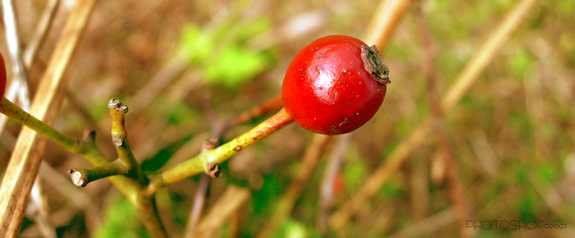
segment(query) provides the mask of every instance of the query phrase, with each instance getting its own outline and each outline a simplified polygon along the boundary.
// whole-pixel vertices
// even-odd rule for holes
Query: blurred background
[[[68,135],[81,139],[85,127],[97,130],[97,146],[110,158],[117,158],[109,133],[111,125],[106,102],[116,97],[131,108],[125,120],[131,146],[144,171],[152,175],[196,155],[216,124],[232,120],[241,113],[264,103],[280,94],[282,80],[288,65],[299,49],[315,39],[332,34],[342,34],[363,38],[379,0],[323,0],[301,1],[230,0],[197,1],[124,0],[120,1],[97,1],[84,33],[65,73],[70,80],[65,101],[54,126]],[[575,220],[575,34],[575,1],[539,1],[455,107],[443,115],[444,133],[452,158],[446,158],[432,132],[408,157],[376,193],[365,201],[340,230],[328,230],[328,236],[349,237],[472,236],[479,237],[573,237]],[[324,234],[317,220],[344,205],[414,130],[431,116],[428,85],[423,71],[425,50],[422,44],[418,13],[421,8],[429,32],[435,82],[440,100],[481,45],[519,1],[515,0],[468,1],[430,0],[410,2],[381,56],[389,68],[391,80],[384,103],[372,120],[345,139],[332,138],[294,205],[293,210],[278,228],[275,237],[320,237]],[[46,151],[40,172],[51,219],[59,237],[147,237],[135,209],[105,178],[82,188],[73,187],[66,173],[68,169],[92,167],[85,159],[53,144]],[[294,123],[242,152],[223,164],[223,176],[211,181],[204,211],[209,211],[227,187],[233,185],[250,189],[248,202],[237,213],[238,227],[235,235],[253,238],[267,223],[300,166],[300,161],[314,135]],[[170,237],[183,236],[199,181],[198,175],[159,190],[156,197],[159,211]],[[30,92],[34,93],[75,0],[61,0],[54,21],[29,73]],[[49,1],[41,0],[14,1],[21,45],[26,49]],[[566,224],[567,229],[488,229],[490,225],[465,231],[456,212],[457,203],[465,205],[469,220],[478,226],[485,221],[542,221],[553,224]],[[0,138],[0,173],[4,173],[21,126],[10,120]],[[331,205],[327,210],[320,207],[322,180],[332,159],[341,160],[341,166],[329,182]],[[231,128],[222,138],[227,141],[250,129],[270,115]],[[24,220],[21,237],[42,237],[32,214]],[[10,81],[13,62],[9,60],[5,24],[0,24],[0,49],[6,61]],[[231,237],[235,228],[225,223],[215,237]],[[462,201],[453,201],[451,184],[459,184]],[[449,177],[450,168],[456,168],[456,177]]]

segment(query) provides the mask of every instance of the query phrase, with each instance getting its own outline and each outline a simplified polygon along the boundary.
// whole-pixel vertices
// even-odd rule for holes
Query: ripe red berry
[[[3,97],[5,92],[7,79],[5,63],[3,57],[1,53],[0,54],[0,98]]]
[[[389,71],[383,63],[375,46],[369,47],[361,41],[353,37],[338,35],[321,38],[304,47],[295,57],[289,66],[282,85],[282,96],[286,111],[292,115],[296,123],[308,130],[319,133],[331,135],[342,134],[355,130],[371,119],[383,102],[386,92],[386,84],[390,83],[388,75]]]

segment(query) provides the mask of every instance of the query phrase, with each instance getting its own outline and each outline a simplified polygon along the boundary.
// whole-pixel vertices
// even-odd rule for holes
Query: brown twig
[[[332,152],[325,170],[320,189],[319,210],[318,220],[317,224],[319,229],[322,233],[324,237],[328,237],[328,229],[327,222],[330,210],[333,208],[333,197],[334,193],[333,188],[333,182],[336,178],[337,174],[339,173],[344,156],[343,155],[352,134],[348,133],[340,136],[338,138],[337,144],[332,148]]]
[[[433,45],[425,17],[420,2],[417,9],[417,20],[420,33],[423,52],[423,73],[426,79],[428,91],[428,106],[431,112],[432,128],[441,152],[446,160],[447,168],[447,175],[449,182],[452,202],[456,208],[459,222],[459,228],[461,237],[469,237],[474,235],[465,230],[466,221],[470,219],[466,201],[459,179],[454,150],[448,139],[447,132],[443,123],[443,117],[439,102],[436,84],[436,79],[434,69],[434,60]]]
[[[191,236],[195,231],[201,215],[204,209],[206,195],[209,188],[210,183],[212,177],[219,177],[221,171],[211,171],[210,175],[204,174],[201,176],[198,188],[196,189],[196,193],[193,205],[189,215],[188,220],[186,231],[186,236]],[[219,135],[217,135],[217,129],[213,129],[212,136],[217,136],[217,138],[214,137],[205,141],[202,145],[202,152],[212,149],[216,148],[219,144]],[[211,121],[215,124],[216,120]],[[218,164],[213,166],[219,166]],[[211,115],[214,117],[216,115]]]
[[[196,190],[196,194],[194,200],[192,208],[188,217],[188,221],[186,227],[186,237],[193,235],[197,227],[201,215],[204,208],[207,191],[211,180],[210,176],[206,174],[203,174],[200,179],[198,187]]]
[[[298,167],[297,172],[284,195],[280,199],[270,219],[257,236],[257,237],[262,238],[273,237],[274,234],[286,218],[292,212],[294,205],[314,171],[319,160],[322,154],[332,137],[319,134],[315,134],[311,143],[307,147],[302,159],[301,163]]]
[[[268,113],[273,112],[280,110],[283,106],[283,100],[280,94],[261,105],[253,108],[248,111],[244,112],[239,115],[225,126],[226,130],[228,129],[247,122],[254,119],[258,118]]]
[[[196,193],[192,209],[191,209],[186,228],[186,236],[192,236],[196,229],[202,213],[204,209],[205,201],[211,180],[211,178],[217,177],[221,174],[219,164],[210,165],[210,173],[201,175],[200,181]],[[217,116],[213,110],[208,96],[204,101],[204,109],[211,125],[212,130],[210,138],[202,143],[201,150],[202,153],[208,150],[216,148],[219,144],[221,140],[221,136],[225,129],[219,121]]]
[[[538,0],[521,0],[516,6],[508,15],[504,21],[499,25],[484,44],[478,49],[476,54],[457,77],[454,85],[448,90],[447,95],[443,100],[441,104],[442,111],[447,114],[470,88],[477,79],[480,74],[499,50],[514,29],[518,27],[529,11],[535,4]],[[339,229],[343,227],[351,216],[369,197],[373,196],[384,183],[398,169],[411,152],[423,142],[430,132],[431,124],[431,120],[426,120],[413,130],[413,132],[410,137],[400,143],[396,150],[389,156],[385,163],[378,167],[375,171],[353,197],[347,202],[335,213],[330,218],[330,226],[335,229]]]

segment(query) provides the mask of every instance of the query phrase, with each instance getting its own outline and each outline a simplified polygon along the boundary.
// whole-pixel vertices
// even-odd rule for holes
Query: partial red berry
[[[333,194],[336,195],[338,195],[345,187],[345,181],[343,177],[340,173],[337,173],[335,177],[333,178],[332,183]]]
[[[7,79],[6,71],[5,62],[1,53],[0,54],[0,98],[3,97],[5,92]]]
[[[292,115],[296,123],[308,130],[323,134],[333,135],[346,133],[355,130],[371,119],[383,102],[386,92],[386,85],[390,83],[388,75],[389,71],[383,62],[375,46],[370,47],[358,39],[349,36],[335,35],[321,38],[304,47],[295,57],[292,61],[285,76],[282,87],[282,96],[286,111]]]

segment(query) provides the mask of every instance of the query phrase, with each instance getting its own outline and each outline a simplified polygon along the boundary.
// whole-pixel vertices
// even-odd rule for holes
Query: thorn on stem
[[[218,178],[221,174],[221,165],[217,163],[209,163],[208,166],[208,174],[213,178]]]

